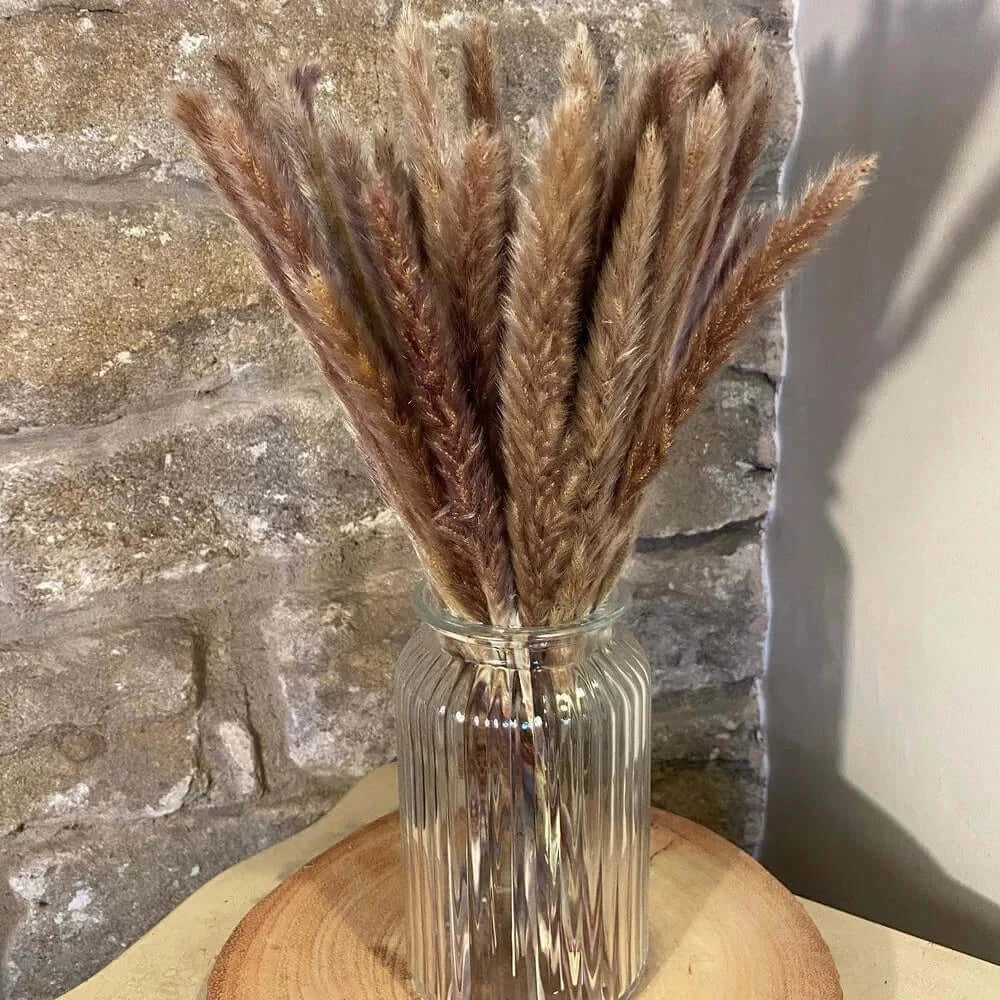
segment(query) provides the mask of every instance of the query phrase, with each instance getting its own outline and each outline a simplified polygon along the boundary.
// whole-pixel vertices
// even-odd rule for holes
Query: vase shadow
[[[787,366],[779,403],[780,458],[775,509],[767,542],[772,611],[766,691],[770,764],[769,800],[762,859],[794,892],[992,961],[1000,961],[1000,907],[952,879],[911,834],[841,776],[840,769],[847,661],[851,633],[852,569],[845,545],[830,515],[836,496],[836,469],[874,385],[927,332],[927,318],[1000,219],[1000,163],[996,164],[940,245],[920,289],[900,302],[905,274],[940,191],[947,182],[964,139],[994,81],[1000,53],[1000,28],[986,0],[872,0],[855,41],[840,51],[829,46],[807,56],[803,66],[803,120],[788,172],[790,190],[798,189],[808,172],[845,148],[879,153],[879,173],[866,200],[786,296]]]

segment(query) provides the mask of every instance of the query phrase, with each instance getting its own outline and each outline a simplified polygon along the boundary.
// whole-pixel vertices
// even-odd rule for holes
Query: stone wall
[[[379,121],[394,104],[385,33],[396,6],[373,0],[269,0],[207,4],[189,0],[105,0],[89,12],[42,0],[0,0],[0,759],[0,994],[12,1000],[45,1000],[92,974],[213,873],[313,820],[360,776],[395,754],[388,694],[394,657],[414,623],[407,596],[418,575],[406,541],[369,486],[330,397],[164,112],[165,93],[179,83],[207,82],[213,51],[246,48],[284,60],[316,59],[331,71],[320,92],[352,106],[362,120]],[[774,390],[782,352],[777,312],[760,324],[683,433],[649,510],[634,563],[635,623],[655,665],[655,800],[710,824],[751,847],[759,836],[765,787],[758,698],[767,612],[759,541],[774,482]],[[747,5],[716,0],[539,0],[488,4],[506,47],[504,77],[524,141],[538,133],[538,111],[552,98],[554,59],[574,21],[587,21],[607,56],[622,45],[654,50],[695,30],[702,17],[719,24],[758,13],[777,82],[776,128],[759,194],[772,198],[795,115],[786,0]],[[465,8],[423,4],[441,46],[441,67],[453,66],[455,32]]]

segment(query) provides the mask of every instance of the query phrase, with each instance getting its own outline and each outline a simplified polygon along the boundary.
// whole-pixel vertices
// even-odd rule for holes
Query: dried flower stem
[[[727,360],[737,337],[840,215],[856,200],[873,166],[872,160],[838,161],[824,179],[810,183],[799,203],[775,215],[745,205],[765,142],[770,96],[752,27],[748,24],[631,70],[608,110],[604,77],[586,29],[580,27],[562,58],[562,87],[523,194],[516,192],[511,141],[503,123],[495,46],[488,24],[474,17],[462,45],[463,128],[455,135],[442,118],[426,34],[407,5],[395,37],[403,103],[401,138],[379,136],[372,163],[361,138],[342,116],[324,117],[316,107],[319,69],[305,65],[286,77],[268,76],[231,57],[217,61],[229,97],[221,108],[199,94],[178,94],[174,110],[248,237],[261,265],[341,402],[362,456],[386,504],[398,512],[443,603],[457,615],[504,625],[561,622],[584,615],[606,597],[634,544],[643,496],[713,372]]]
[[[442,325],[433,300],[422,284],[415,261],[410,257],[390,187],[381,181],[372,188],[367,207],[383,271],[382,275],[400,334],[406,344],[415,384],[414,404],[442,481],[445,485],[447,504],[437,515],[439,522],[467,555],[493,621],[506,621],[512,612],[513,586],[507,554],[500,500],[479,427],[469,405],[457,359],[446,351]]]
[[[742,258],[732,266],[731,271],[692,338],[686,354],[671,375],[659,408],[638,448],[633,453],[618,498],[621,516],[617,531],[608,533],[602,560],[603,574],[599,590],[606,594],[623,565],[634,540],[636,519],[646,486],[665,459],[678,427],[689,415],[712,373],[727,361],[736,340],[754,316],[777,293],[799,263],[859,197],[875,166],[874,157],[836,161],[824,179],[810,181],[800,201],[776,217],[758,240],[751,240]]]
[[[462,266],[455,274],[459,310],[467,325],[471,346],[467,353],[473,401],[494,469],[501,472],[500,439],[499,375],[503,332],[503,313],[499,305],[506,293],[509,261],[509,209],[513,186],[509,151],[505,139],[481,123],[473,128],[464,146],[461,179],[458,195],[458,250]]]
[[[586,612],[595,600],[592,559],[615,516],[614,506],[617,482],[628,456],[636,416],[650,366],[650,272],[657,246],[663,194],[664,155],[657,129],[650,125],[640,145],[631,189],[596,296],[593,324],[581,370],[572,429],[567,439],[568,473],[562,499],[576,515],[577,525],[572,535],[568,563],[562,575],[554,611],[558,617],[570,620]]]
[[[599,181],[593,99],[586,91],[570,90],[559,99],[538,159],[536,176],[522,205],[514,251],[501,391],[504,418],[503,443],[507,489],[507,522],[522,622],[543,622],[553,601],[558,562],[552,557],[565,525],[565,511],[554,510],[552,501],[557,492],[561,451],[576,363],[583,278],[590,261]]]
[[[495,132],[501,128],[500,107],[497,85],[497,65],[494,39],[489,24],[485,19],[478,17],[471,20],[467,34],[462,43],[463,96],[466,121],[470,128],[482,123]]]

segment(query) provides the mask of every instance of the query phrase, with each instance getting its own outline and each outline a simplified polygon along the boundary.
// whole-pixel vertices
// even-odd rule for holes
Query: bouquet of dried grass
[[[427,40],[412,12],[405,10],[395,39],[403,107],[398,139],[379,135],[369,149],[345,119],[320,120],[313,103],[319,70],[309,65],[279,79],[227,57],[216,60],[229,94],[221,108],[199,93],[179,93],[174,110],[249,238],[266,273],[342,403],[373,479],[410,534],[435,589],[447,608],[475,621],[532,625],[577,619],[606,598],[632,546],[644,493],[666,456],[675,434],[755,313],[777,293],[795,266],[857,198],[872,168],[872,159],[841,159],[782,212],[751,210],[744,205],[764,143],[770,98],[754,32],[746,26],[630,71],[613,98],[583,28],[564,54],[561,89],[542,142],[519,187],[511,139],[501,117],[495,50],[488,25],[473,20],[462,47],[464,125],[453,131],[442,118]]]

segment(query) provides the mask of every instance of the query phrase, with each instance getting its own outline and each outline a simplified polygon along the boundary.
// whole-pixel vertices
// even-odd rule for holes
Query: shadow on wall
[[[839,908],[991,960],[1000,962],[1000,908],[951,879],[907,832],[838,774],[846,649],[850,637],[851,566],[828,512],[835,497],[834,471],[873,383],[924,331],[925,318],[1000,218],[1000,163],[940,247],[929,278],[911,302],[892,304],[906,261],[951,170],[955,154],[993,80],[1000,56],[1000,31],[983,0],[872,0],[856,40],[843,50],[823,49],[804,62],[804,118],[789,172],[790,189],[797,190],[807,173],[844,148],[879,152],[879,175],[865,202],[818,260],[808,267],[787,298],[788,366],[778,409],[781,456],[776,511],[768,539],[773,608],[767,687],[769,742],[771,758],[770,797],[762,860],[795,891]]]

